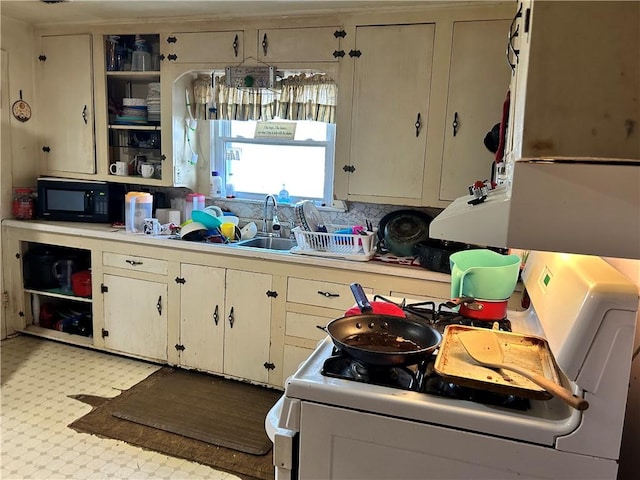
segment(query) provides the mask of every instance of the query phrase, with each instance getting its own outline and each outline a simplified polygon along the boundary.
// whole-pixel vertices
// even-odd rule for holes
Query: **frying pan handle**
[[[372,313],[373,309],[362,287],[359,283],[350,283],[350,288],[357,304],[360,309],[361,313]]]

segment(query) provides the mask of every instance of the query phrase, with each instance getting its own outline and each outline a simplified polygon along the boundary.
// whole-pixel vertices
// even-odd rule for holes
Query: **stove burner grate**
[[[453,399],[465,400],[519,410],[526,410],[531,407],[528,399],[512,395],[505,395],[457,385],[446,380],[436,373],[433,367],[436,356],[435,352],[416,365],[397,367],[385,367],[369,365],[334,347],[332,355],[325,360],[321,371],[322,375],[364,383],[436,395]],[[420,302],[407,305],[405,299],[399,304],[377,294],[373,301],[384,301],[402,308],[408,318],[425,322],[442,333],[447,325],[457,324],[485,328],[495,328],[505,331],[511,331],[511,322],[507,319],[488,321],[469,319],[451,310],[443,303],[436,305],[433,301]]]

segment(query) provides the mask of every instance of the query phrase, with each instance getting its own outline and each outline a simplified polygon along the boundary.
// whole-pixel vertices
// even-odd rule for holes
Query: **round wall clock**
[[[12,108],[12,112],[14,117],[18,120],[22,122],[28,121],[31,117],[31,108],[27,102],[22,99],[22,90],[20,90],[20,99],[13,103]]]

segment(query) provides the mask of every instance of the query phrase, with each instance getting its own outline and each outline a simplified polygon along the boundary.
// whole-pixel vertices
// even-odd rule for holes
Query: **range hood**
[[[514,162],[512,182],[488,192],[485,202],[475,205],[469,204],[470,196],[457,199],[430,223],[430,237],[490,246],[640,259],[640,162],[606,162],[595,159],[571,160],[564,159],[555,161],[535,160]]]
[[[503,169],[497,189],[489,191],[484,202],[474,205],[467,203],[472,197],[458,198],[431,222],[430,237],[491,246],[640,259],[640,61],[640,2],[566,2],[521,0],[518,4],[509,37],[509,61],[513,69]]]

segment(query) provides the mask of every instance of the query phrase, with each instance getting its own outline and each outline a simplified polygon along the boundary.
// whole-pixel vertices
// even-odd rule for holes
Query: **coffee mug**
[[[139,167],[139,173],[145,178],[150,178],[153,176],[154,170],[154,166],[150,164],[141,164]]]
[[[121,161],[117,161],[109,166],[110,173],[114,175],[123,176],[127,175],[128,173],[128,164],[125,162]]]
[[[161,224],[157,218],[144,218],[144,225],[143,230],[144,234],[151,235],[159,235],[161,231]]]

